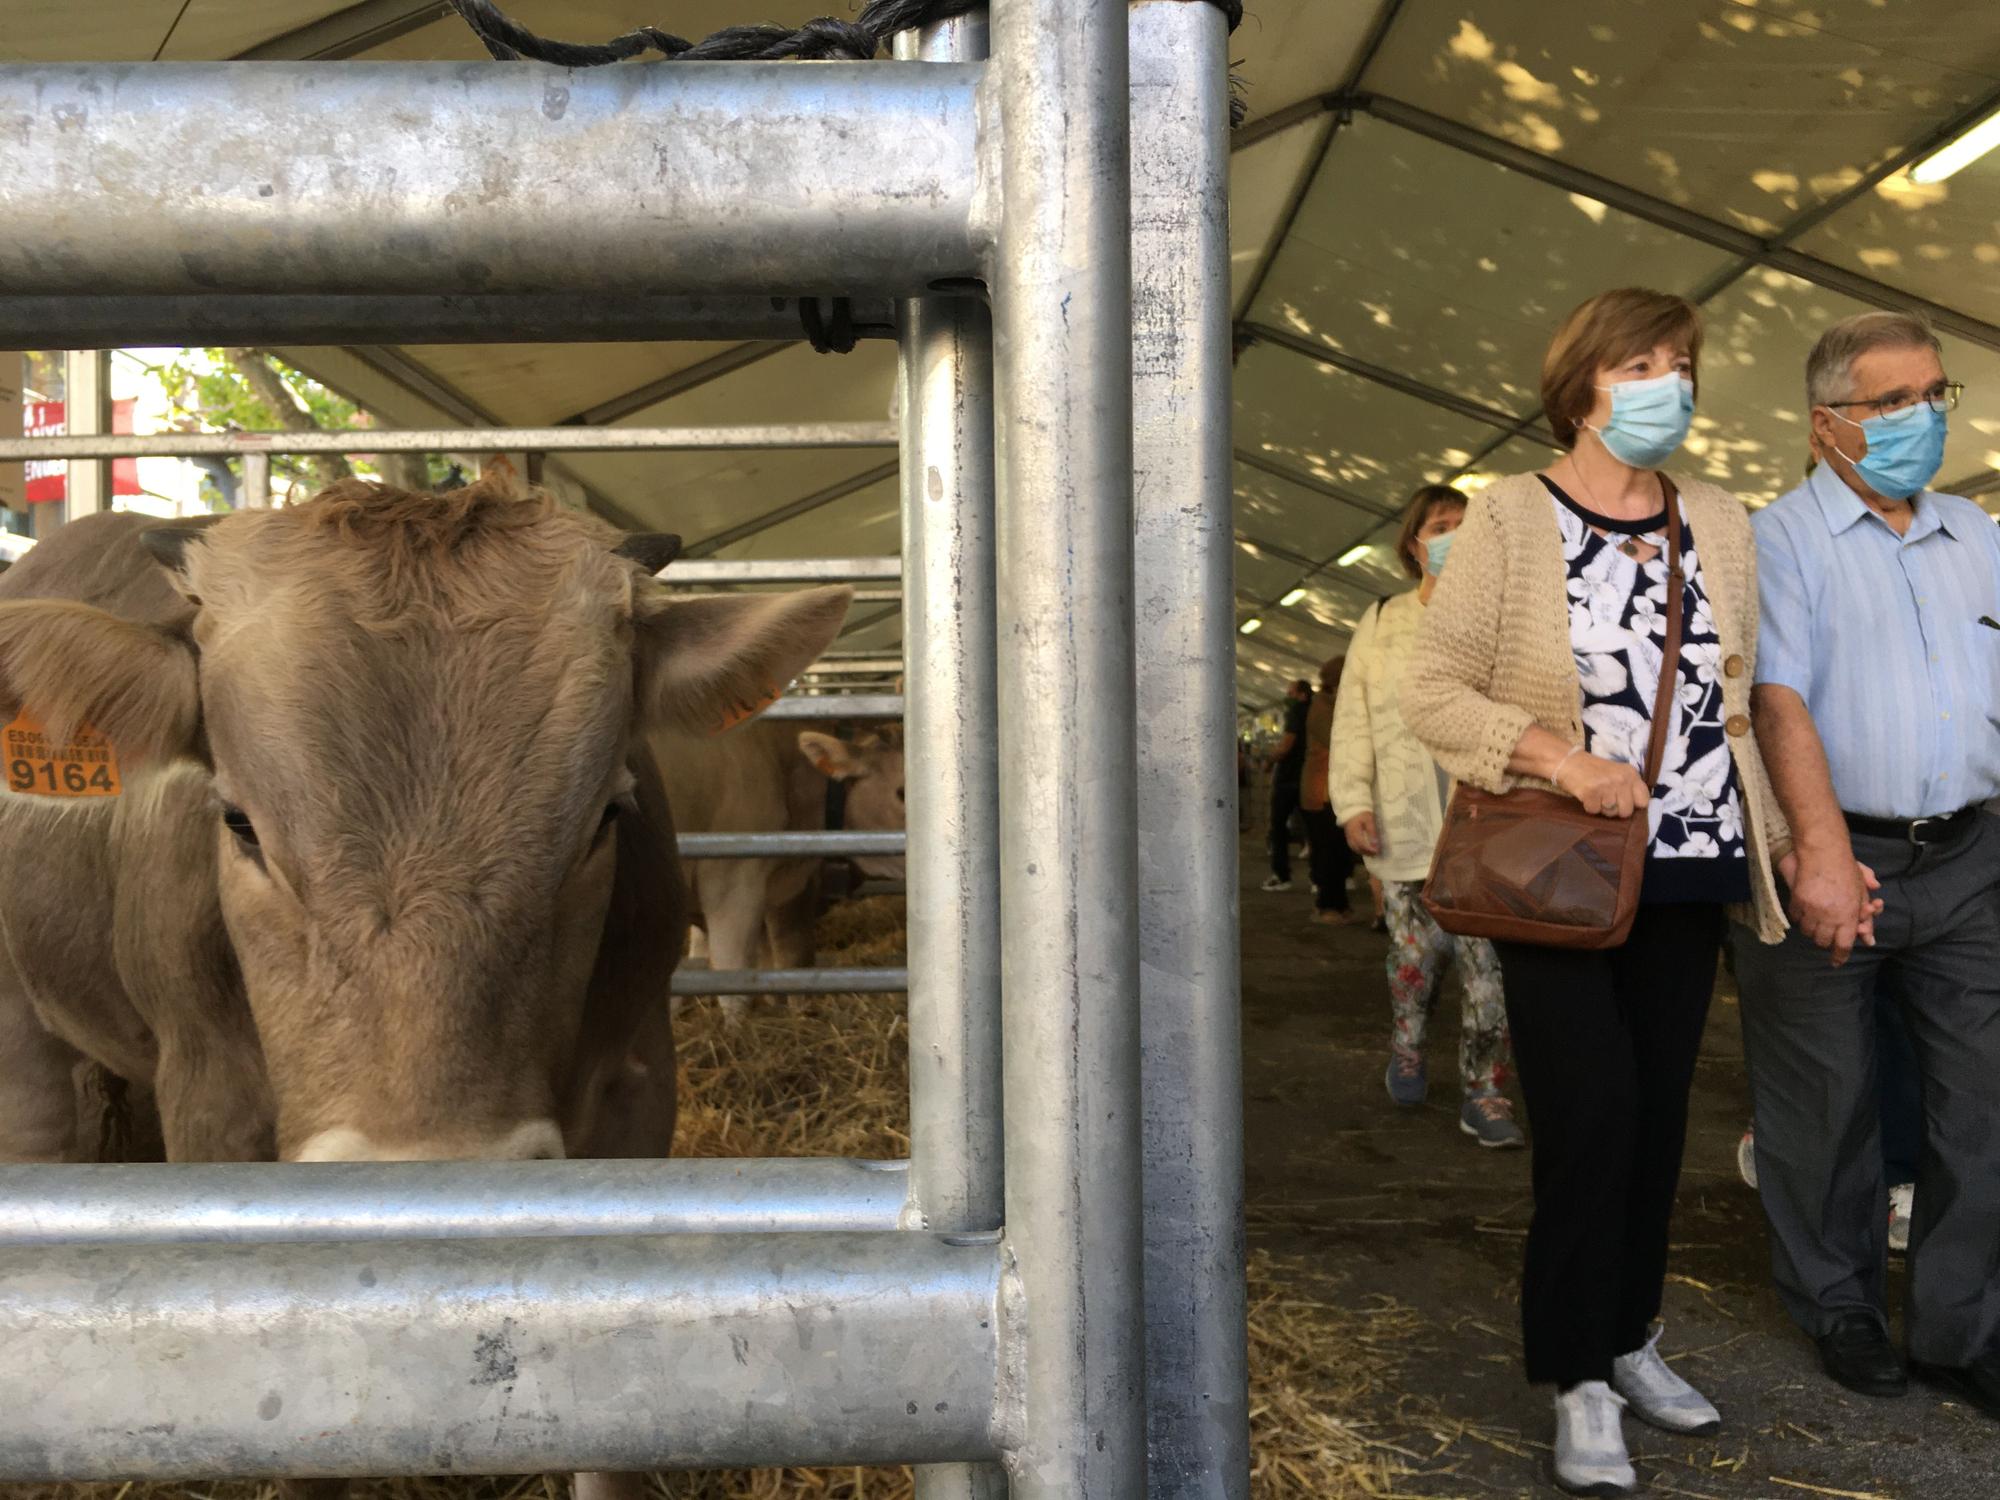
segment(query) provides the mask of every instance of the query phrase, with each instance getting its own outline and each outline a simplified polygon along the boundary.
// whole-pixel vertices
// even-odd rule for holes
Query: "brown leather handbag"
[[[1598,950],[1616,947],[1627,939],[1637,910],[1651,828],[1645,808],[1622,820],[1591,813],[1564,793],[1529,787],[1495,795],[1461,783],[1453,793],[1421,900],[1447,933],[1567,949]],[[1643,777],[1649,789],[1657,786],[1678,675],[1685,595],[1678,494],[1662,475],[1667,501],[1668,625]]]

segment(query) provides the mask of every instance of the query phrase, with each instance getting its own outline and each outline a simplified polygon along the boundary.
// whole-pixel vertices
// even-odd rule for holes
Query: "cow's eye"
[[[224,825],[241,845],[254,850],[259,847],[259,839],[254,826],[248,816],[239,808],[227,805],[223,810],[222,817]]]

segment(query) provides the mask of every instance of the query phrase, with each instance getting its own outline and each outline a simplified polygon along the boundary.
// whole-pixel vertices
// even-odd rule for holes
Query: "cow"
[[[71,522],[0,578],[0,704],[7,789],[0,797],[0,1046],[0,1158],[69,1161],[91,1154],[74,1092],[79,1069],[97,1066],[146,1104],[167,1160],[385,1160],[666,1154],[673,1126],[673,1046],[665,994],[689,921],[668,799],[644,739],[665,726],[695,735],[732,721],[817,657],[841,626],[849,590],[678,599],[648,577],[671,553],[671,538],[624,539],[601,522],[488,480],[439,495],[345,480],[295,508],[235,513],[198,529],[112,513]]]
[[[651,737],[652,753],[668,787],[676,826],[687,833],[809,831],[838,827],[865,832],[904,827],[903,753],[899,741],[874,734],[849,742],[835,735],[832,723],[802,727],[797,721],[758,720],[722,736],[693,736],[669,729]],[[821,858],[764,858],[702,860],[691,865],[692,919],[704,938],[705,954],[713,969],[731,972],[764,965],[788,969],[811,964]],[[855,861],[864,873],[900,879],[904,862],[897,857],[865,856]],[[739,1021],[748,1005],[745,996],[724,996],[721,1003],[727,1021]]]

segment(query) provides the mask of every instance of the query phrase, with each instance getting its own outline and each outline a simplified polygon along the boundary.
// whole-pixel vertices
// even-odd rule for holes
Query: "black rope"
[[[733,26],[695,42],[647,25],[597,44],[568,43],[541,37],[499,9],[491,0],[447,0],[496,60],[512,61],[524,58],[567,68],[603,66],[656,51],[669,60],[872,60],[889,36],[958,17],[984,4],[986,0],[868,0],[853,22],[825,16],[792,28],[771,24]],[[1233,32],[1243,18],[1242,0],[1204,0],[1223,11]]]
[[[799,305],[801,320],[807,339],[816,352],[849,354],[855,346],[858,338],[851,300],[843,295],[826,300],[827,311],[822,313],[822,299],[802,298]]]

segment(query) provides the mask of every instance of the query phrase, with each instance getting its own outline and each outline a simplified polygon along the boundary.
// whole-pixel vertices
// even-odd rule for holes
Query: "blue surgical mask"
[[[1892,500],[1906,499],[1925,489],[1942,466],[1947,435],[1946,416],[1921,400],[1894,412],[1882,413],[1858,423],[1827,407],[1837,419],[1860,428],[1867,440],[1867,452],[1860,460],[1849,460],[1858,476],[1879,495]]]
[[[1612,413],[1603,428],[1593,428],[1612,456],[1635,469],[1657,468],[1683,443],[1689,430],[1694,409],[1694,387],[1690,378],[1672,371],[1662,376],[1601,387],[1612,392]]]
[[[1434,576],[1441,575],[1455,535],[1455,531],[1428,539],[1425,544],[1427,572]]]

